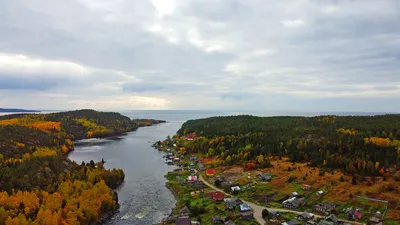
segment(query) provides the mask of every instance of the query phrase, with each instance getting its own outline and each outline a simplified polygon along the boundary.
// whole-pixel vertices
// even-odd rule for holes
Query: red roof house
[[[361,219],[362,215],[362,213],[358,210],[357,210],[354,215],[355,215],[356,220],[357,219]]]
[[[206,170],[206,175],[209,176],[214,176],[215,174],[215,170],[213,169],[210,169]]]
[[[212,200],[217,201],[223,201],[225,196],[224,195],[222,192],[216,191],[214,192],[210,192],[207,194]]]
[[[195,136],[194,134],[190,134],[187,136],[187,140],[192,140],[196,137]]]

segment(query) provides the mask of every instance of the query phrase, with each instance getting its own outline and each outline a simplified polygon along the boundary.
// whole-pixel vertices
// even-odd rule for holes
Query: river
[[[91,160],[99,161],[103,158],[107,161],[105,165],[108,168],[122,168],[125,173],[125,182],[117,189],[120,206],[120,212],[115,215],[107,224],[152,224],[160,222],[166,215],[170,213],[176,202],[172,194],[165,186],[166,179],[163,177],[167,172],[173,170],[175,167],[166,165],[161,153],[151,147],[152,143],[159,140],[163,140],[168,135],[174,135],[184,122],[190,119],[202,118],[219,115],[235,114],[237,113],[196,111],[128,111],[120,113],[131,118],[148,118],[165,120],[169,122],[149,127],[143,127],[117,139],[93,139],[76,143],[75,150],[69,155],[70,159],[77,161],[79,163],[83,161],[88,162]]]

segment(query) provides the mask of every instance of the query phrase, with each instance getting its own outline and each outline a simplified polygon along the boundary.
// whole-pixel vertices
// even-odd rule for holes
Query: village
[[[331,201],[330,196],[334,195],[330,186],[335,185],[336,181],[322,187],[318,182],[303,183],[291,181],[291,178],[284,175],[284,167],[294,170],[306,169],[283,160],[277,160],[274,164],[275,170],[270,169],[246,171],[239,167],[220,167],[214,168],[212,164],[200,154],[183,154],[175,143],[169,146],[157,146],[158,149],[166,153],[165,158],[167,164],[176,166],[175,170],[165,175],[168,180],[167,185],[178,199],[177,206],[168,218],[163,220],[163,224],[189,225],[194,224],[268,224],[295,225],[299,224],[312,225],[335,225],[366,224],[375,225],[392,224],[384,222],[388,206],[388,202],[382,200],[370,199],[360,196],[352,196],[351,202]],[[337,177],[332,173],[320,178],[329,180]],[[311,176],[318,176],[314,169],[310,168],[306,171]],[[186,140],[190,141],[194,137],[188,136]],[[342,175],[339,179],[344,179]]]

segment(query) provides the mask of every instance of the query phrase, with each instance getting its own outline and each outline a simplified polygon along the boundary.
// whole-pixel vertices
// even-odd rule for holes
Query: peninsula
[[[175,171],[167,174],[168,186],[178,199],[177,206],[171,216],[164,221],[168,224],[178,220],[198,221],[202,219],[202,224],[211,224],[216,221],[232,224],[252,224],[256,221],[261,224],[359,224],[399,224],[400,219],[398,211],[400,175],[399,167],[400,151],[400,115],[356,116],[336,116],[330,115],[313,117],[269,117],[239,116],[217,117],[187,121],[174,136],[158,142],[153,146],[167,153],[166,160],[178,166]]]
[[[32,110],[20,109],[4,108],[0,108],[0,113],[10,113],[25,112],[41,112],[37,110]]]

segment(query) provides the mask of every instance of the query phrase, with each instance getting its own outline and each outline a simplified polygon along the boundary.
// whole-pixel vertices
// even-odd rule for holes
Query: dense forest
[[[80,110],[75,111],[46,114],[21,114],[1,116],[0,121],[0,225],[23,224],[95,224],[105,216],[115,211],[118,207],[118,200],[116,194],[111,190],[122,183],[125,176],[123,171],[119,169],[106,170],[101,163],[94,162],[78,164],[67,159],[67,153],[73,149],[73,141],[78,139],[111,136],[134,130],[141,125],[118,113],[98,112],[91,110]]]
[[[329,116],[307,117],[259,117],[243,115],[239,116],[217,117],[187,121],[177,133],[181,136],[195,133],[197,136],[193,141],[180,143],[184,150],[190,152],[199,151],[215,158],[214,163],[228,165],[252,161],[261,168],[269,166],[268,157],[288,157],[294,162],[306,162],[313,166],[342,169],[346,173],[362,175],[382,175],[388,171],[394,173],[400,164],[400,115],[360,116]]]

